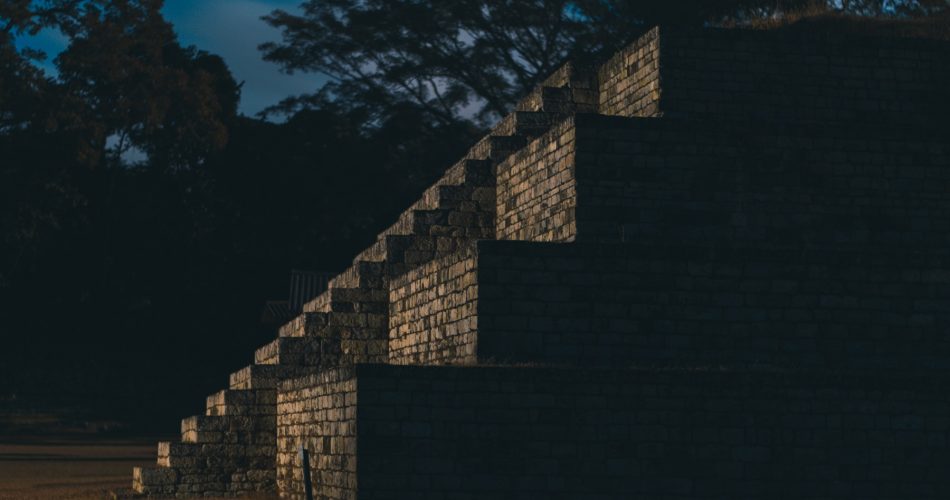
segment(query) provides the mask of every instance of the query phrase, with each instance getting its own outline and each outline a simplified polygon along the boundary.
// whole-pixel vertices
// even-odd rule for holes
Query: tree
[[[119,404],[134,407],[133,395],[115,396],[126,386],[147,387],[159,365],[149,362],[148,349],[167,359],[179,354],[177,346],[239,308],[228,309],[231,289],[220,286],[235,273],[222,259],[231,242],[221,236],[213,184],[205,172],[208,163],[225,147],[236,113],[239,89],[221,58],[179,44],[171,27],[161,16],[161,2],[153,0],[12,0],[0,2],[0,303],[0,326],[10,333],[0,363],[18,376],[12,388],[35,399],[45,393],[60,402],[71,395],[87,404]],[[57,76],[46,75],[33,62],[45,55],[24,47],[18,36],[54,28],[67,37],[68,46],[55,60]],[[128,165],[121,153],[133,146],[148,154],[143,165]],[[126,343],[131,330],[142,337]],[[6,389],[7,380],[0,380],[0,399]],[[164,339],[151,347],[142,339]],[[205,347],[221,339],[210,336]]]
[[[279,63],[288,71],[320,71],[334,80],[319,94],[285,102],[285,108],[329,100],[370,109],[372,116],[381,122],[387,110],[399,103],[411,103],[427,111],[432,119],[442,123],[455,122],[468,106],[474,105],[476,119],[487,121],[504,113],[516,98],[537,81],[538,75],[549,73],[574,49],[576,39],[587,29],[583,20],[570,16],[568,0],[491,2],[392,1],[386,0],[356,1],[305,1],[303,16],[277,10],[265,18],[268,23],[283,30],[284,42],[261,45],[265,59]]]
[[[332,81],[317,92],[288,99],[271,111],[288,112],[304,107],[319,107],[329,102],[367,109],[377,124],[395,103],[417,106],[438,124],[473,120],[482,127],[507,113],[516,102],[566,59],[595,59],[609,54],[655,23],[699,24],[773,16],[810,5],[836,7],[858,14],[890,13],[908,15],[934,9],[944,0],[850,0],[840,5],[834,0],[469,0],[450,2],[435,0],[305,0],[301,15],[275,10],[264,20],[283,31],[283,41],[261,45],[265,59],[279,64],[286,71],[319,72],[329,76]]]
[[[178,43],[172,27],[161,15],[162,0],[90,0],[80,5],[75,16],[58,25],[71,39],[70,45],[55,59],[63,92],[64,109],[74,110],[73,115],[63,115],[62,126],[84,130],[91,161],[95,162],[97,153],[108,151],[115,163],[131,147],[137,148],[148,154],[150,166],[160,168],[194,167],[203,162],[211,152],[222,148],[227,143],[227,123],[235,117],[240,90],[220,58],[194,48],[183,48]],[[106,145],[109,138],[114,138],[114,146]]]
[[[31,110],[48,130],[71,134],[75,137],[77,158],[86,165],[100,165],[106,160],[119,165],[123,154],[134,147],[147,154],[153,167],[162,168],[194,167],[205,161],[209,154],[226,145],[228,123],[235,117],[240,94],[238,86],[220,57],[179,44],[171,25],[161,16],[162,0],[10,0],[0,5],[0,71],[0,127]],[[69,39],[69,46],[54,60],[59,74],[55,81],[45,79],[30,62],[46,55],[29,49],[17,51],[13,43],[14,36],[21,33],[33,34],[45,28],[58,29]],[[33,97],[41,94],[43,103],[24,99],[27,90],[34,90]]]
[[[35,35],[43,27],[54,26],[66,22],[70,18],[74,17],[80,6],[85,0],[5,0],[0,6],[0,27],[5,33],[10,34],[14,32],[28,32]]]
[[[396,103],[412,104],[426,111],[434,121],[445,124],[472,117],[483,126],[506,114],[515,102],[567,59],[593,57],[609,53],[638,33],[650,22],[672,18],[671,2],[641,2],[590,0],[502,0],[447,2],[432,0],[312,0],[305,2],[300,16],[276,9],[264,20],[283,31],[283,42],[262,44],[265,59],[279,64],[287,71],[316,71],[330,76],[332,81],[319,92],[286,100],[279,109],[286,112],[302,106],[318,106],[329,101],[370,108],[377,119]],[[734,1],[680,2],[693,4],[691,10],[675,9],[677,13],[694,12],[685,22],[697,22],[723,10],[723,4],[747,4]]]
[[[17,50],[13,42],[13,37],[10,33],[0,31],[0,134],[16,129],[21,129],[36,120],[36,110],[40,107],[39,102],[47,84],[40,70],[32,64],[29,56],[34,54],[23,54]]]

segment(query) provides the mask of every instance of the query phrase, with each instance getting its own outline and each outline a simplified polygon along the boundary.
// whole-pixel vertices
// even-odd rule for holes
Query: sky
[[[183,46],[194,45],[200,49],[223,56],[237,82],[243,82],[240,112],[250,116],[288,96],[311,92],[320,87],[326,78],[315,74],[282,74],[276,64],[263,61],[257,47],[261,43],[280,40],[280,32],[267,24],[259,18],[277,8],[292,12],[297,11],[301,0],[166,0],[163,15],[173,25]],[[49,72],[54,73],[51,61],[65,46],[66,39],[58,32],[46,30],[30,41],[30,45],[48,52],[48,58],[43,67]]]

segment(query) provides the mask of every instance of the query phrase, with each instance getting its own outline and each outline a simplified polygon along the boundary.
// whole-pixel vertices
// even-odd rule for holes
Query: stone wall
[[[497,167],[496,196],[497,209],[495,226],[497,239],[506,240],[554,241],[571,241],[576,233],[575,217],[576,187],[574,180],[574,129],[572,121],[568,120],[528,144],[525,148],[511,156]]]
[[[947,380],[889,374],[873,377],[760,370],[737,372],[725,370],[571,370],[537,367],[437,367],[366,365],[357,367],[345,396],[360,399],[356,430],[360,494],[347,490],[344,498],[402,499],[593,498],[945,498],[950,492],[950,451],[946,429],[950,416]],[[318,490],[314,494],[336,499],[336,489]],[[311,380],[320,394],[325,382]]]
[[[762,120],[801,121],[830,123],[878,121],[900,123],[940,123],[950,110],[950,105],[944,97],[946,88],[950,87],[950,43],[944,41],[830,34],[792,28],[776,30],[680,30],[661,27],[652,30],[612,58],[600,71],[600,113],[627,116],[682,116],[726,118],[758,122]]]
[[[310,452],[315,497],[323,499],[672,498],[950,498],[950,336],[950,152],[942,120],[950,115],[950,43],[934,41],[846,38],[781,31],[678,31],[654,28],[593,72],[568,62],[543,82],[365,250],[274,341],[255,352],[255,363],[232,376],[231,388],[208,398],[207,415],[184,420],[181,443],[161,443],[157,469],[135,469],[133,488],[142,494],[240,494],[278,486],[282,497],[303,498],[302,446]]]
[[[784,125],[745,126],[717,121],[629,118],[577,115],[528,145],[526,149],[498,166],[496,235],[499,240],[551,241],[640,241],[713,245],[759,244],[785,248],[833,245],[838,247],[893,246],[943,247],[950,244],[950,199],[943,194],[950,189],[950,148],[938,129],[928,130],[878,124],[857,124],[850,128]]]
[[[800,368],[883,369],[950,369],[950,341],[944,333],[950,328],[950,261],[942,249],[886,249],[780,248],[586,243],[571,244],[481,241],[475,250],[436,260],[393,281],[391,287],[390,362],[398,364],[450,364],[543,362],[596,366],[628,366],[680,364],[745,366],[759,364]]]
[[[885,246],[946,247],[950,241],[950,148],[940,131],[909,130],[899,127],[855,125],[851,128],[763,125],[745,127],[716,121],[627,118],[580,115],[576,117],[577,239],[581,241],[673,242],[703,245],[758,245],[786,247],[847,246],[855,248]]]
[[[606,115],[633,116],[656,116],[660,111],[660,28],[654,27],[627,47],[617,53],[599,68],[597,77],[599,84],[599,113]]]
[[[828,250],[654,246],[635,244],[556,244],[484,241],[478,246],[478,358],[500,362],[539,362],[621,366],[666,365],[716,366],[761,364],[799,368],[874,369],[889,370],[950,369],[950,259],[944,250],[861,251]]]
[[[389,362],[396,364],[433,364],[474,362],[477,324],[476,300],[477,296],[477,281],[474,246],[433,261],[390,281],[389,342]]]
[[[355,499],[357,458],[356,441],[356,382],[353,369],[336,369],[324,371],[315,375],[285,381],[278,393],[277,404],[277,484],[283,498],[304,498],[302,459],[299,452],[301,446],[307,449],[310,455],[311,477],[315,497],[323,499]]]

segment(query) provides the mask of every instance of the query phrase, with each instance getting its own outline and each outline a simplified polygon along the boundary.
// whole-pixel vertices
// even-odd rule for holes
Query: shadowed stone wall
[[[482,360],[624,366],[677,366],[764,365],[827,370],[872,369],[910,371],[937,369],[944,373],[950,366],[950,259],[945,251],[772,250],[752,247],[718,249],[709,247],[584,244],[561,245],[536,243],[487,241],[479,243],[478,274],[478,358]]]
[[[765,124],[750,126],[728,125],[722,121],[602,117],[595,115],[577,115],[576,119],[576,238],[580,241],[670,242],[703,245],[762,245],[776,247],[890,247],[942,248],[950,243],[950,147],[941,129],[911,128],[879,124],[854,124],[851,128]]]
[[[312,380],[312,385],[284,386],[282,401],[309,390],[324,395],[345,388],[336,401],[359,401],[358,411],[341,412],[342,418],[328,421],[358,433],[359,476],[356,485],[360,498],[397,499],[599,498],[604,499],[654,498],[932,498],[950,495],[950,452],[946,430],[950,417],[947,385],[924,377],[884,376],[869,378],[762,370],[739,372],[711,370],[573,370],[532,367],[418,367],[364,364],[353,371],[330,372],[328,381]],[[324,478],[336,479],[317,470],[314,494],[328,498],[355,498],[338,496],[336,483],[324,484]],[[297,414],[300,422],[319,428],[328,425],[323,406]],[[282,490],[286,498],[302,498],[302,486],[294,482]],[[339,448],[352,460],[351,445]],[[339,385],[347,376],[359,382]]]
[[[866,121],[887,121],[904,124],[927,122],[942,124],[950,108],[945,92],[950,83],[950,43],[945,41],[845,35],[791,29],[777,30],[745,30],[729,29],[685,30],[660,27],[652,30],[616,55],[599,70],[600,113],[605,115],[726,118],[757,122],[764,120],[799,121],[842,124]]]
[[[272,490],[275,480],[282,497],[303,496],[299,446],[309,449],[316,497],[330,499],[679,498],[950,498],[950,336],[950,152],[947,140],[950,43],[933,41],[844,37],[789,31],[678,31],[654,28],[596,70],[567,63],[533,91],[365,250],[271,342],[256,351],[253,364],[232,374],[229,388],[208,398],[206,414],[183,420],[181,442],[160,442],[158,468],[136,468],[133,489],[146,494],[237,494]]]
[[[392,283],[391,362],[399,364],[548,363],[596,366],[666,365],[729,366],[765,365],[817,369],[948,370],[950,362],[950,261],[943,250],[768,249],[764,248],[576,243],[572,244],[484,241],[473,251],[452,259],[440,259]]]

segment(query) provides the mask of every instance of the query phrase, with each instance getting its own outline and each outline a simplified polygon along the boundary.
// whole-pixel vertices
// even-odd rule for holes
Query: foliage
[[[76,159],[86,165],[117,164],[124,153],[134,147],[144,152],[153,168],[186,168],[200,165],[212,152],[225,147],[229,122],[236,114],[240,91],[220,57],[179,45],[171,25],[161,15],[162,0],[55,0],[44,2],[17,0],[0,7],[0,23],[4,28],[0,41],[0,100],[3,110],[1,126],[23,125],[25,121],[54,132],[73,134]],[[17,33],[33,33],[42,28],[56,28],[69,38],[69,45],[55,60],[59,76],[55,81],[46,79],[30,62],[45,55],[29,50],[17,51],[12,41]],[[36,103],[41,97],[46,105]]]
[[[420,1],[403,2],[380,0],[365,2],[336,0],[305,2],[302,16],[276,10],[265,20],[284,31],[284,44],[264,43],[265,59],[279,63],[291,71],[320,71],[334,78],[321,97],[370,110],[372,116],[380,120],[395,103],[414,104],[440,123],[452,123],[478,98],[475,117],[484,123],[506,112],[515,98],[536,83],[537,77],[553,71],[566,55],[575,51],[575,40],[588,29],[585,20],[567,15],[571,1],[450,2]],[[292,100],[285,103],[286,108],[303,103]]]
[[[111,152],[114,161],[132,146],[147,153],[152,167],[167,168],[193,167],[201,163],[210,152],[221,149],[227,142],[227,122],[235,116],[239,96],[238,87],[220,58],[192,48],[183,48],[178,44],[171,26],[160,16],[161,0],[97,0],[85,3],[75,19],[63,25],[63,31],[71,37],[70,46],[55,59],[66,100],[79,106],[69,126],[86,126],[91,147],[96,151],[107,149],[106,139],[114,136],[116,143]]]
[[[160,15],[161,2],[149,0],[19,1],[0,2],[0,303],[0,328],[7,332],[0,362],[15,379],[0,379],[0,396],[12,384],[25,396],[47,393],[63,399],[69,393],[90,402],[119,388],[148,386],[149,351],[174,355],[173,341],[157,349],[143,339],[160,337],[169,324],[148,324],[152,311],[161,310],[163,320],[194,322],[180,331],[194,337],[197,325],[207,320],[177,302],[182,297],[201,304],[203,300],[181,289],[220,294],[222,298],[203,302],[219,316],[230,295],[216,287],[222,273],[213,261],[224,251],[219,247],[213,255],[201,252],[211,244],[213,195],[207,177],[197,171],[225,147],[235,117],[239,90],[221,58],[178,44],[171,27]],[[48,77],[33,63],[45,54],[15,45],[17,36],[54,28],[67,36],[70,46],[55,59],[59,78]],[[135,168],[121,157],[130,146],[146,152],[148,162]]]
[[[263,56],[288,71],[320,72],[333,80],[318,92],[288,99],[270,111],[289,113],[304,107],[319,107],[330,101],[346,106],[364,109],[378,120],[396,103],[415,106],[438,124],[471,120],[483,127],[508,112],[517,100],[567,59],[595,59],[611,53],[654,23],[714,24],[780,16],[784,13],[817,5],[863,15],[910,15],[938,10],[943,0],[619,0],[465,0],[451,3],[435,0],[307,0],[299,14],[276,10],[264,19],[283,33],[282,41],[262,44]]]
[[[15,129],[20,129],[36,120],[35,111],[41,108],[39,101],[42,97],[47,83],[42,76],[42,72],[32,64],[28,57],[15,49],[12,36],[8,33],[0,32],[0,132],[8,132]]]

